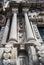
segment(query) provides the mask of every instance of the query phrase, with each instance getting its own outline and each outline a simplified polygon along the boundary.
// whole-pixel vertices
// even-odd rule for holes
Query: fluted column
[[[15,11],[13,17],[12,22],[10,34],[9,41],[13,41],[17,42],[18,41],[17,38],[17,13]]]
[[[27,36],[27,40],[30,41],[28,40],[34,39],[34,37],[32,31],[29,20],[26,12],[25,14],[25,25]]]
[[[7,36],[8,38],[9,27],[10,23],[10,19],[8,19],[7,22],[7,24],[6,24],[3,36],[1,44],[6,44]]]

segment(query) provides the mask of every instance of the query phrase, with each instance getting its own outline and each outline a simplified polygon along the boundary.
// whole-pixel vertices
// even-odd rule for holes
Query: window
[[[38,29],[43,40],[44,42],[44,27],[38,27]]]

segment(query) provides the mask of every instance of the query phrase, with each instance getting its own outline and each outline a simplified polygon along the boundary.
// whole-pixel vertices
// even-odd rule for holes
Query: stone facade
[[[30,1],[28,3],[27,0],[24,4],[24,1],[22,4],[21,0],[19,1],[21,2],[9,1],[5,2],[3,6],[2,5],[1,3],[0,6],[0,65],[44,65],[44,42],[40,33],[39,28],[43,28],[44,30],[44,5],[42,8],[42,2],[41,4],[35,3],[36,4],[29,3]],[[34,0],[34,1],[32,0],[34,2],[36,1]],[[44,37],[44,34],[43,35]]]

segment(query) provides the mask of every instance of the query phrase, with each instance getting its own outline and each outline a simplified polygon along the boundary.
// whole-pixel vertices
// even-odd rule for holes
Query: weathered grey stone
[[[13,41],[17,42],[18,41],[17,38],[17,13],[14,13],[12,21],[12,24],[10,34],[9,41]]]
[[[3,62],[4,65],[6,65],[10,64],[10,60],[9,59],[7,60],[4,59]]]
[[[11,50],[11,48],[7,47],[8,48],[4,48],[5,53],[9,53]]]
[[[27,41],[35,39],[34,38],[32,31],[29,20],[26,12],[25,15],[25,25],[27,37]]]
[[[9,30],[10,20],[9,18],[7,21],[7,22],[3,35],[2,41],[1,44],[6,44],[7,39]]]
[[[11,53],[4,53],[3,56],[5,60],[9,59],[10,56],[11,58]]]
[[[38,65],[39,65],[39,61],[37,56],[35,48],[32,46],[30,46],[32,57],[33,64]]]

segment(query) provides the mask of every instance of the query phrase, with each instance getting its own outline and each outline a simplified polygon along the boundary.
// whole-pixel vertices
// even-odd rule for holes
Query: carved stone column
[[[13,14],[13,16],[11,28],[10,34],[9,41],[13,41],[17,42],[18,41],[17,36],[17,15],[16,10]]]
[[[7,24],[6,24],[3,36],[1,44],[6,44],[7,39],[9,30],[10,20],[9,18],[7,21]]]
[[[35,39],[34,38],[32,31],[29,20],[26,12],[25,15],[25,25],[27,36],[27,41]]]

